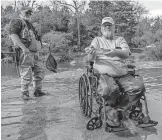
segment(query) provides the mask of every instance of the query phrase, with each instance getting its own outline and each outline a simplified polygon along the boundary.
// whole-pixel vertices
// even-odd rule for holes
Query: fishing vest
[[[20,39],[25,46],[32,52],[36,52],[41,49],[41,46],[40,41],[36,40],[36,36],[33,30],[28,28],[27,23],[22,19],[20,19],[22,23],[22,29],[20,33]]]

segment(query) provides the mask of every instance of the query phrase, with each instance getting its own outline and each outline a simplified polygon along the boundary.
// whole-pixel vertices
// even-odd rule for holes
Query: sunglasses
[[[25,15],[32,15],[32,12],[31,11],[27,11],[26,13],[25,11]]]

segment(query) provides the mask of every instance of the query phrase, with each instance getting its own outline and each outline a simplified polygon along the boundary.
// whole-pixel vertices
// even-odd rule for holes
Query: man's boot
[[[43,92],[42,93],[41,89],[36,89],[34,93],[34,96],[37,97],[43,96],[47,94]]]
[[[29,92],[27,90],[26,92],[22,92],[22,99],[25,100],[30,100],[32,98],[29,96]]]

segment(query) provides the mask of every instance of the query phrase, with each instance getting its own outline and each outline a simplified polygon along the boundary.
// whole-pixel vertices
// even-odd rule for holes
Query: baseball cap
[[[102,19],[102,24],[106,23],[107,22],[113,24],[114,24],[114,20],[110,17],[106,17]]]
[[[28,7],[24,7],[21,11],[21,13],[28,14],[32,14],[33,12],[32,8]]]

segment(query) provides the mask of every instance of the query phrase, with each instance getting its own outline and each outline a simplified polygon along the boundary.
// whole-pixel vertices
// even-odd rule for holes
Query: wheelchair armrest
[[[91,67],[88,65],[86,65],[85,68],[89,69]]]
[[[134,65],[128,64],[127,63],[127,67],[130,69],[134,69],[136,67]]]
[[[93,67],[94,61],[90,61],[89,63],[91,64],[89,65]]]

